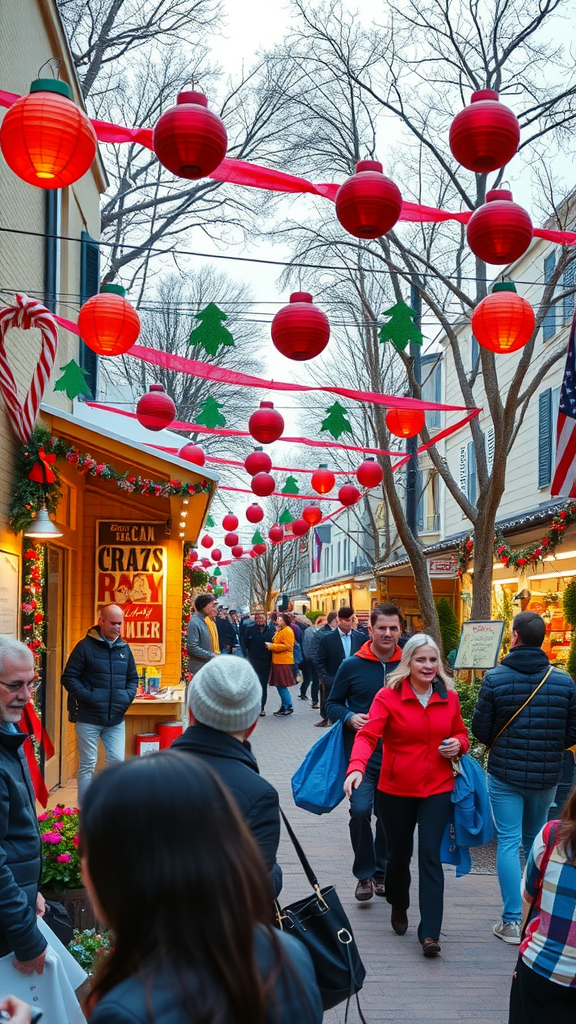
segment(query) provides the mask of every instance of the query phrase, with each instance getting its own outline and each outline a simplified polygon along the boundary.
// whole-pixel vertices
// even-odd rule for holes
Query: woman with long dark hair
[[[272,663],[269,681],[269,685],[276,687],[281,700],[281,707],[272,714],[277,717],[287,716],[293,713],[293,706],[289,688],[295,684],[295,680],[293,672],[294,659],[295,634],[291,626],[292,616],[287,613],[279,613],[277,620],[277,631],[272,642],[266,643],[266,647],[272,652]]]
[[[83,804],[80,828],[80,846],[84,879],[99,920],[112,929],[114,950],[96,977],[86,1008],[90,1024],[295,1024],[321,1024],[322,1008],[311,961],[305,948],[295,940],[276,931],[271,925],[271,899],[264,862],[234,803],[214,772],[193,755],[167,752],[112,765],[93,779]]]

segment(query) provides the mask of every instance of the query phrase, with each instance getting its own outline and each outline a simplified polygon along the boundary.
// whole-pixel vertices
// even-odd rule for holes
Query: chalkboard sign
[[[491,620],[487,621],[475,620],[469,620],[463,623],[459,644],[454,664],[454,669],[492,669],[496,664],[501,645],[505,622],[501,620]]]

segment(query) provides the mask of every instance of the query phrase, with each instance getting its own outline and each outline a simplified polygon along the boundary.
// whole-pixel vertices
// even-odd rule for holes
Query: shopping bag
[[[37,918],[38,929],[45,935],[49,944],[46,952],[45,965],[42,976],[35,972],[31,975],[24,975],[14,967],[12,953],[0,958],[0,993],[14,995],[32,1006],[43,1011],[42,1024],[85,1024],[85,1019],[74,990],[86,980],[87,975],[41,918]]]
[[[343,788],[347,766],[347,759],[345,754],[342,722],[338,721],[330,730],[326,731],[309,751],[304,760],[291,779],[293,798],[297,806],[319,815],[330,812],[343,800],[345,794]]]

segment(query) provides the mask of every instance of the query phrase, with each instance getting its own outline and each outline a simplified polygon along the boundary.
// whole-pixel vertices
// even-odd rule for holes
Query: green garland
[[[524,570],[526,566],[533,569],[544,561],[563,541],[566,528],[576,522],[576,503],[571,502],[552,517],[547,533],[540,541],[533,542],[525,547],[515,551],[504,538],[501,532],[496,533],[494,539],[494,561],[520,572]],[[474,547],[474,536],[472,532],[459,544],[456,554],[459,578],[468,571],[473,557]]]

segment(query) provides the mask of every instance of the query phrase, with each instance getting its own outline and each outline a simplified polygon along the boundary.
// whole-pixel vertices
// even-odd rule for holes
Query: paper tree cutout
[[[206,528],[214,528],[215,526],[215,522],[212,516],[209,514],[206,520],[205,525]]]
[[[352,428],[347,416],[347,410],[336,400],[333,405],[324,411],[329,415],[322,421],[321,431],[328,431],[335,439],[339,438],[341,434],[346,433],[352,434]]]
[[[91,391],[86,380],[89,371],[82,369],[73,359],[59,369],[64,373],[54,385],[54,391],[64,391],[70,400],[82,395],[91,396]]]
[[[281,514],[278,520],[280,525],[288,525],[294,521],[294,517],[293,517],[288,509],[285,509]]]
[[[217,565],[212,574],[214,577],[218,577],[222,575],[222,573],[219,567]]]
[[[286,494],[299,494],[299,487],[297,482],[293,475],[289,475],[282,489],[281,493]]]
[[[383,314],[390,318],[387,323],[382,326],[379,332],[379,338],[382,343],[390,341],[398,351],[403,351],[410,341],[421,346],[423,339],[422,333],[414,322],[418,315],[413,309],[401,300]]]
[[[232,334],[223,326],[223,321],[228,319],[227,315],[220,310],[214,303],[210,303],[205,308],[195,315],[195,319],[199,322],[199,326],[192,330],[187,343],[190,347],[201,346],[208,355],[215,355],[220,346],[236,347]]]
[[[196,418],[196,423],[212,429],[220,427],[225,427],[226,423],[225,417],[219,411],[223,403],[219,403],[212,397],[208,397],[202,404],[199,412]]]
[[[265,543],[264,539],[259,530],[256,530],[252,537],[251,541],[252,545]]]

